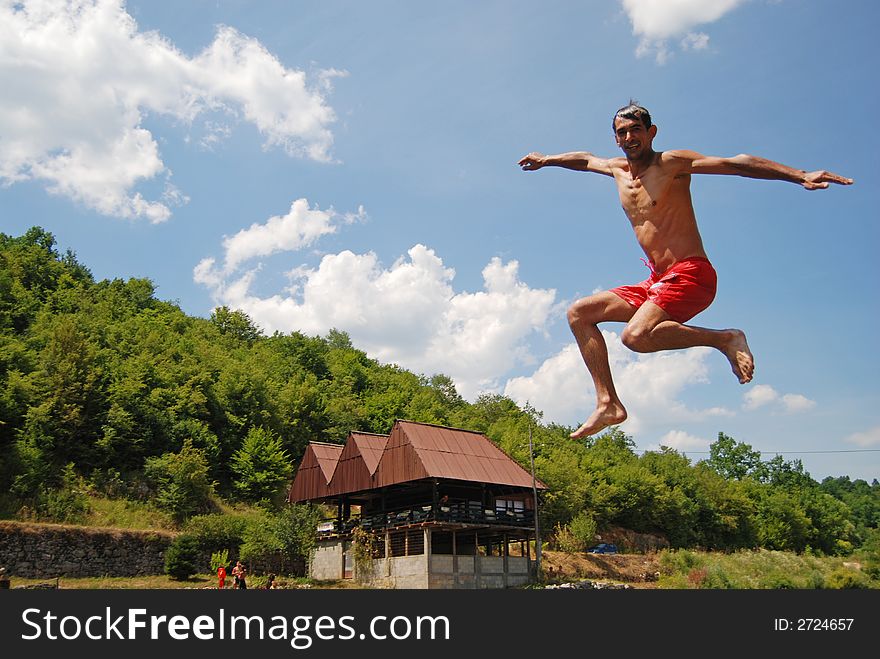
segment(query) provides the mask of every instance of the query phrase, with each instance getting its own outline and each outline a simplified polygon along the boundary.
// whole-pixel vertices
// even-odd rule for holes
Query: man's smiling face
[[[628,160],[637,161],[651,153],[653,140],[656,133],[656,126],[652,125],[648,130],[641,121],[618,116],[614,123],[616,143],[623,151]]]

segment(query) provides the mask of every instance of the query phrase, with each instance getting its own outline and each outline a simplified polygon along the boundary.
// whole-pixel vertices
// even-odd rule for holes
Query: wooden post
[[[390,532],[386,527],[385,532],[385,567],[386,577],[390,577],[391,573],[391,536]]]
[[[426,561],[425,569],[427,580],[427,587],[431,588],[431,570],[432,564],[431,557],[432,559],[431,546],[431,530],[427,527],[423,527],[424,540],[423,538],[424,545],[425,563]]]
[[[529,414],[529,440],[530,458],[532,482],[533,496],[533,510],[535,534],[536,554],[536,579],[540,581],[541,577],[541,555],[542,551],[538,512],[538,499],[534,463],[534,457],[532,433],[531,414]],[[527,404],[527,412],[528,410],[528,402]]]
[[[456,537],[457,533],[454,529],[452,532],[452,541],[453,563],[453,582],[455,586],[458,586],[459,581],[458,572],[459,574],[458,565],[458,559],[456,541]]]
[[[508,587],[509,559],[509,554],[508,535],[506,530],[503,535],[503,584],[506,589]]]
[[[478,530],[474,530],[474,584],[476,589],[479,589],[481,584],[480,582],[481,566],[481,558],[479,554],[479,539]]]

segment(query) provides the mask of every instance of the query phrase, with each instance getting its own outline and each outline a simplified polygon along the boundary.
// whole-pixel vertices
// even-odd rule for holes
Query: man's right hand
[[[536,152],[532,152],[522,158],[518,163],[524,171],[531,171],[539,169],[545,165],[545,155]]]
[[[823,170],[809,172],[804,175],[804,180],[801,185],[808,190],[823,189],[828,188],[830,183],[845,185],[852,185],[853,179],[844,177],[834,173]]]

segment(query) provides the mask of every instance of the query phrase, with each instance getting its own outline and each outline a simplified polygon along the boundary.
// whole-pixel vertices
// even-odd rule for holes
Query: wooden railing
[[[485,508],[472,502],[459,502],[435,506],[428,504],[408,507],[377,513],[353,516],[346,520],[328,520],[319,526],[319,533],[347,533],[357,526],[374,531],[427,522],[508,526],[527,528],[534,526],[534,512],[528,509],[514,510],[502,507]]]

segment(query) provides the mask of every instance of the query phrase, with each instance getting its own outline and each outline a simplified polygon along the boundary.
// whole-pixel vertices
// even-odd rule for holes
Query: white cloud
[[[708,46],[709,36],[704,33],[688,33],[681,41],[681,47],[685,50],[705,50]]]
[[[316,209],[308,210],[307,200],[298,200],[287,218],[273,218],[262,225],[255,225],[224,242],[226,267],[219,268],[214,258],[203,259],[194,270],[194,280],[210,288],[216,303],[242,310],[267,331],[299,331],[309,334],[323,334],[333,327],[348,332],[354,343],[374,358],[426,374],[442,372],[453,378],[461,395],[471,398],[482,391],[499,389],[501,378],[514,367],[532,360],[525,340],[535,332],[543,333],[556,314],[554,290],[532,289],[518,279],[518,262],[493,258],[483,270],[483,291],[455,292],[453,285],[455,274],[431,248],[418,244],[387,268],[374,253],[358,254],[348,251],[325,255],[316,268],[298,266],[290,270],[291,285],[287,291],[264,298],[252,293],[260,268],[240,271],[248,260],[277,251],[298,249],[307,244],[302,235],[318,237],[331,231],[334,216]],[[310,232],[303,231],[303,218],[310,218],[314,226]]]
[[[785,410],[789,413],[795,413],[805,411],[811,409],[816,405],[815,401],[811,400],[800,394],[786,394],[782,396],[782,402]]]
[[[696,348],[684,351],[672,351],[649,354],[636,354],[625,348],[616,332],[602,331],[609,350],[609,359],[617,391],[628,411],[628,420],[621,426],[627,433],[634,434],[684,421],[696,421],[717,416],[731,416],[731,412],[723,408],[691,409],[678,399],[686,387],[708,383],[706,358],[713,352],[711,348]],[[542,364],[531,376],[512,378],[507,384],[504,393],[520,403],[527,401],[545,413],[545,420],[577,426],[595,409],[595,389],[575,344],[570,344]]]
[[[855,433],[847,437],[845,441],[859,446],[865,448],[880,446],[880,424],[866,431]]]
[[[744,401],[743,408],[747,410],[754,410],[767,405],[775,401],[779,398],[779,394],[774,388],[769,385],[762,384],[758,384],[749,389],[743,396]]]
[[[664,64],[671,55],[667,44],[670,39],[683,37],[681,44],[684,49],[701,50],[707,48],[709,39],[708,34],[692,31],[695,27],[716,21],[745,0],[620,0],[633,26],[633,33],[640,38],[636,53],[639,57],[654,53],[658,63]]]
[[[709,447],[712,442],[708,440],[697,437],[680,430],[672,430],[667,433],[661,438],[657,447],[651,447],[651,450],[655,450],[661,446],[665,446],[681,452],[701,450]]]
[[[289,212],[283,216],[273,216],[264,224],[254,223],[249,229],[243,229],[233,236],[225,238],[223,243],[226,255],[225,260],[225,272],[232,272],[242,263],[255,257],[265,256],[284,251],[295,251],[312,244],[323,235],[336,233],[338,221],[349,223],[365,217],[365,210],[361,206],[355,214],[340,215],[332,210],[310,209],[307,199],[301,198],[292,203]]]
[[[156,138],[142,123],[151,112],[190,124],[203,113],[253,122],[264,137],[267,147],[282,147],[287,153],[327,161],[333,138],[328,127],[336,118],[325,100],[329,80],[341,73],[332,70],[320,72],[311,86],[303,72],[286,68],[257,41],[227,26],[219,27],[214,42],[194,58],[187,57],[158,32],[141,32],[121,0],[0,1],[0,136],[0,181],[8,185],[27,180],[41,181],[50,192],[68,197],[106,215],[160,222],[170,218],[172,205],[186,201],[169,183],[170,172],[161,158]],[[166,174],[166,192],[157,200],[147,200],[136,187],[161,175]],[[226,123],[207,122],[205,143],[214,144],[230,131]]]
[[[786,394],[782,395],[771,386],[764,384],[752,386],[743,396],[743,409],[747,411],[753,411],[763,407],[771,406],[778,408],[787,413],[796,413],[805,411],[815,407],[816,402],[800,394]]]

